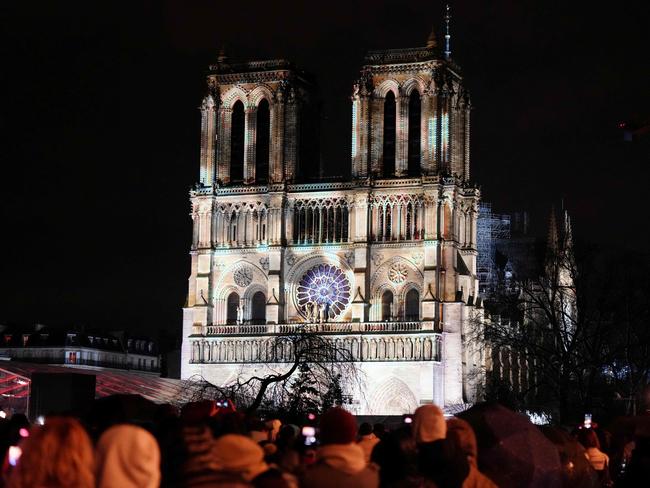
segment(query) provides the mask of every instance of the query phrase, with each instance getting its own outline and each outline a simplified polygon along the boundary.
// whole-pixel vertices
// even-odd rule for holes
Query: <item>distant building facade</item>
[[[479,213],[477,223],[477,249],[478,253],[477,262],[477,274],[479,282],[479,291],[482,296],[488,296],[495,292],[499,284],[499,272],[497,260],[497,255],[499,243],[510,238],[511,224],[511,216],[506,214],[497,214],[492,212],[492,203],[484,202],[479,203]]]
[[[402,414],[427,403],[452,405],[474,400],[476,371],[483,370],[482,346],[464,340],[463,323],[478,310],[477,247],[478,188],[470,182],[470,100],[458,67],[431,42],[426,47],[369,52],[352,91],[352,128],[351,177],[345,181],[305,182],[309,166],[318,166],[310,120],[315,90],[308,76],[282,60],[233,63],[222,57],[207,76],[208,92],[201,106],[202,125],[199,184],[191,192],[193,231],[188,297],[183,313],[181,378],[201,377],[224,386],[236,378],[283,369],[292,358],[290,351],[273,349],[273,338],[308,325],[350,352],[365,378],[363,386],[348,393],[358,414]]]
[[[0,359],[37,363],[78,367],[113,368],[158,373],[160,369],[160,359],[156,345],[152,340],[131,338],[125,339],[102,333],[96,334],[50,328],[38,325],[31,329],[3,327],[0,333]]]
[[[538,260],[539,244],[530,236],[518,234],[515,241],[504,247],[517,270],[512,287],[495,290],[494,301],[486,300],[486,316],[483,322],[501,331],[499,335],[506,336],[506,344],[487,344],[485,349],[488,390],[493,389],[492,394],[502,395],[500,401],[516,399],[530,405],[541,405],[549,398],[548,387],[540,380],[539,347],[551,340],[546,351],[552,351],[554,347],[559,347],[553,326],[561,328],[568,343],[573,338],[578,317],[578,312],[575,282],[576,272],[571,220],[567,211],[563,210],[559,226],[553,208],[549,219],[547,240],[542,250],[543,258]],[[526,340],[509,342],[508,338],[515,336],[516,332],[503,332],[509,329],[516,331],[523,327],[527,332]],[[499,306],[504,304],[517,304],[516,310]],[[537,352],[537,356],[528,351],[526,345]],[[556,316],[556,323],[551,323],[549,316]],[[520,286],[526,287],[522,298]]]

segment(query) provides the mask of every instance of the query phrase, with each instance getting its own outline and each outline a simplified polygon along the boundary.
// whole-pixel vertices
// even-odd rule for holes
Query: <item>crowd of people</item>
[[[516,432],[506,441],[469,418],[446,417],[436,405],[422,405],[411,415],[405,415],[401,424],[387,428],[382,424],[358,423],[354,415],[339,407],[330,409],[318,418],[313,414],[300,426],[274,419],[264,421],[235,411],[232,406],[210,401],[188,403],[179,411],[168,405],[159,407],[148,417],[111,406],[109,415],[93,414],[79,418],[68,416],[50,416],[31,426],[23,414],[0,421],[1,448],[4,454],[2,485],[11,488],[92,488],[218,487],[231,488],[379,488],[479,488],[532,486],[633,487],[650,486],[650,437],[640,437],[624,446],[627,451],[620,455],[603,444],[604,432],[593,428],[578,429],[572,434],[542,429],[528,431],[508,419],[501,429]],[[522,438],[538,444],[543,431],[553,451],[538,465],[528,459],[540,454],[523,447]],[[491,443],[497,450],[509,444],[516,447],[510,451],[498,450],[496,458],[483,448]],[[527,482],[508,471],[526,469]]]

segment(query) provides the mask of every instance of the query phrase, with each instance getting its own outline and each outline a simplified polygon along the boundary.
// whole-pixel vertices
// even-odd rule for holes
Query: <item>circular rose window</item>
[[[351,285],[344,272],[336,266],[326,264],[322,264],[313,267],[303,275],[299,282],[297,292],[297,300],[299,312],[309,320],[315,318],[315,304],[320,308],[324,307],[328,318],[335,318],[343,312],[350,302]]]

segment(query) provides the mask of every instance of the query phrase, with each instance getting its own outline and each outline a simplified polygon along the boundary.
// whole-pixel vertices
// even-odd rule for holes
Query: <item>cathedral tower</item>
[[[444,174],[457,176],[464,181],[469,181],[469,144],[470,104],[469,94],[463,86],[459,68],[449,61],[441,58],[433,41],[426,47],[411,49],[396,49],[370,52],[366,57],[360,78],[354,86],[352,98],[352,174],[356,179],[371,176],[378,178]]]
[[[273,183],[293,182],[301,178],[301,157],[314,156],[306,153],[306,145],[301,143],[307,129],[313,127],[312,102],[314,87],[306,75],[298,71],[288,61],[278,60],[247,62],[232,62],[220,55],[218,62],[211,66],[207,80],[209,93],[205,97],[201,105],[201,167],[200,182],[203,186],[222,185],[249,185]]]

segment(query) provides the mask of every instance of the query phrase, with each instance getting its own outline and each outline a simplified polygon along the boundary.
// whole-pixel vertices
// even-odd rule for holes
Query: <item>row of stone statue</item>
[[[305,304],[305,309],[307,322],[312,323],[322,323],[327,322],[328,316],[328,304],[325,302],[318,303],[317,301],[310,301]]]
[[[319,303],[316,301],[310,301],[305,304],[305,307],[307,322],[312,323],[322,323],[327,322],[328,316],[328,304],[324,302]],[[236,324],[241,326],[244,322],[244,305],[238,305],[236,311]]]

